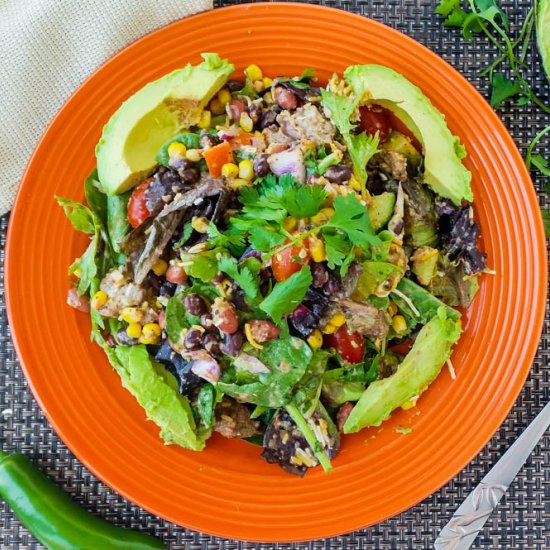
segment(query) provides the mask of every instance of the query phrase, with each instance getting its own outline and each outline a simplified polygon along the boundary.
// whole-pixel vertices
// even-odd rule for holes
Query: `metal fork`
[[[550,401],[536,417],[463,502],[451,519],[441,531],[434,544],[435,550],[466,550],[470,548],[489,517],[543,435],[550,425]]]

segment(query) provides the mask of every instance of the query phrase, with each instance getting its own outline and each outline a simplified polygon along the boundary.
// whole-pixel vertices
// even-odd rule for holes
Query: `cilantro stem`
[[[301,233],[298,236],[293,238],[290,242],[280,245],[270,252],[265,254],[261,259],[267,259],[272,257],[279,253],[285,249],[293,246],[299,243],[314,233],[320,230],[320,229],[325,226],[321,225]]]
[[[525,162],[528,169],[532,168],[531,167],[531,161],[532,153],[536,145],[544,136],[550,132],[550,125],[549,125],[536,134],[529,146],[525,158]]]
[[[522,43],[520,57],[516,58],[519,62],[518,64],[523,68],[527,69],[528,68],[524,62],[535,21],[534,16],[534,10],[532,7],[529,11],[523,24],[518,38],[512,43],[512,49],[515,50]],[[508,58],[508,52],[504,51],[495,61],[484,70],[480,72],[480,76],[485,76],[488,74],[492,75],[495,68]]]
[[[309,426],[306,420],[302,415],[296,405],[290,404],[285,407],[288,413],[299,429],[301,431],[312,450],[319,461],[325,472],[332,470],[332,465],[328,457],[322,448],[320,450],[320,443]]]

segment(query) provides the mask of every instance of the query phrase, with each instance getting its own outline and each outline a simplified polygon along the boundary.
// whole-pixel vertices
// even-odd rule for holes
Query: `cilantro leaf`
[[[221,233],[214,223],[210,222],[207,228],[207,234],[209,238],[208,244],[214,247],[227,248],[233,255],[240,256],[246,247],[244,235],[242,233],[229,230],[224,233]]]
[[[288,214],[297,218],[303,218],[312,216],[316,214],[327,197],[327,194],[323,187],[316,185],[303,185],[297,182],[291,174],[285,174],[276,179],[275,176],[271,177],[267,177],[259,184],[259,194],[267,200],[269,204],[278,204],[285,209]]]
[[[350,135],[349,138],[348,151],[351,158],[361,185],[365,186],[368,176],[366,167],[369,160],[378,152],[379,138],[378,132],[374,135],[368,135],[364,132],[357,135]]]
[[[443,22],[444,26],[451,27],[462,27],[468,16],[467,12],[460,8],[457,8],[450,13]]]
[[[283,316],[292,312],[303,300],[308,289],[312,282],[311,270],[308,266],[304,266],[301,270],[295,273],[284,281],[277,283],[269,295],[259,304],[259,308],[268,314],[277,323],[281,322]]]
[[[218,261],[216,255],[222,251],[219,249],[211,249],[198,254],[183,254],[184,268],[189,276],[200,279],[204,282],[210,282],[216,275],[218,271]]]
[[[323,235],[327,257],[327,262],[329,269],[334,269],[337,265],[341,265],[345,259],[351,248],[351,244],[348,238],[341,233],[337,232],[334,233],[324,232]]]
[[[281,244],[287,238],[279,233],[278,233],[268,226],[267,226],[257,224],[250,227],[250,233],[248,240],[254,249],[260,252],[268,252],[273,248]]]
[[[458,8],[460,8],[460,0],[441,0],[439,4],[434,11],[438,14],[445,16],[447,16],[452,12]]]
[[[334,214],[323,227],[322,231],[330,228],[342,231],[349,239],[353,245],[365,248],[369,246],[379,246],[380,240],[373,231],[367,210],[355,196],[354,194],[349,194],[345,196],[340,196],[336,198],[333,205],[335,212]]]
[[[521,84],[516,80],[510,80],[504,75],[499,73],[494,75],[492,79],[492,88],[490,100],[491,106],[496,109],[507,99],[521,93],[522,89]]]
[[[323,105],[330,111],[330,117],[332,121],[336,126],[344,138],[354,129],[354,125],[351,123],[350,119],[354,112],[359,102],[360,98],[354,98],[347,96],[337,94],[329,90],[323,89],[321,91]]]
[[[550,212],[544,208],[541,211],[545,232],[547,238],[550,238]]]
[[[253,188],[243,187],[239,195],[239,201],[243,206],[243,212],[244,216],[240,216],[241,220],[243,217],[256,218],[281,223],[287,215],[287,211],[281,205],[279,200],[274,200],[260,194],[257,188]]]
[[[545,189],[547,193],[550,193],[550,171],[550,167],[547,160],[541,154],[537,154],[530,157],[531,164],[536,167],[538,171],[544,175],[549,177],[549,179],[547,180]]]
[[[218,269],[231,277],[244,292],[248,300],[253,304],[260,294],[260,280],[258,274],[253,274],[249,267],[245,266],[239,269],[238,263],[236,259],[229,256],[225,255],[220,258],[218,265]]]

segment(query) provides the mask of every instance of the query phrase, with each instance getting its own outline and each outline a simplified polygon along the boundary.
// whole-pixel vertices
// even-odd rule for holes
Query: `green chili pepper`
[[[0,495],[13,510],[21,521],[40,542],[52,550],[97,549],[108,550],[112,549],[135,550],[157,550],[165,548],[161,542],[147,534],[116,527],[97,517],[91,515],[81,508],[74,502],[43,474],[22,454],[8,455],[0,450]]]

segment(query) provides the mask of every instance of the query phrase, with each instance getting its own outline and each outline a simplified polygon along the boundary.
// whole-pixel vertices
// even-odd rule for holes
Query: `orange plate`
[[[331,536],[372,525],[407,508],[436,490],[465,466],[498,428],[518,395],[534,357],[543,320],[547,271],[545,240],[536,197],[522,159],[504,126],[475,89],[450,66],[418,43],[376,22],[340,11],[303,4],[257,4],[225,8],[186,19],[145,37],[110,60],[82,85],[61,110],[42,139],[26,171],[10,221],[6,278],[9,317],[19,357],[32,390],[52,425],[78,458],[97,476],[128,499],[155,514],[192,529],[221,536],[258,541],[293,541]],[[84,250],[86,239],[76,234],[53,199],[54,194],[82,200],[84,179],[94,166],[94,148],[104,124],[124,99],[150,81],[188,62],[197,63],[202,51],[216,51],[233,62],[239,71],[254,61],[269,75],[293,75],[313,66],[322,80],[354,63],[378,63],[392,67],[420,86],[447,118],[451,130],[459,136],[468,149],[467,166],[473,171],[476,208],[490,265],[497,274],[483,276],[480,292],[466,318],[466,330],[452,358],[459,378],[452,382],[446,369],[411,411],[395,413],[383,426],[346,437],[329,476],[317,468],[301,480],[259,460],[260,449],[242,442],[212,438],[205,453],[189,452],[175,446],[164,447],[154,424],[145,420],[144,412],[124,389],[99,348],[90,342],[88,318],[65,305],[68,264]],[[410,435],[395,433],[398,426],[412,426]]]

